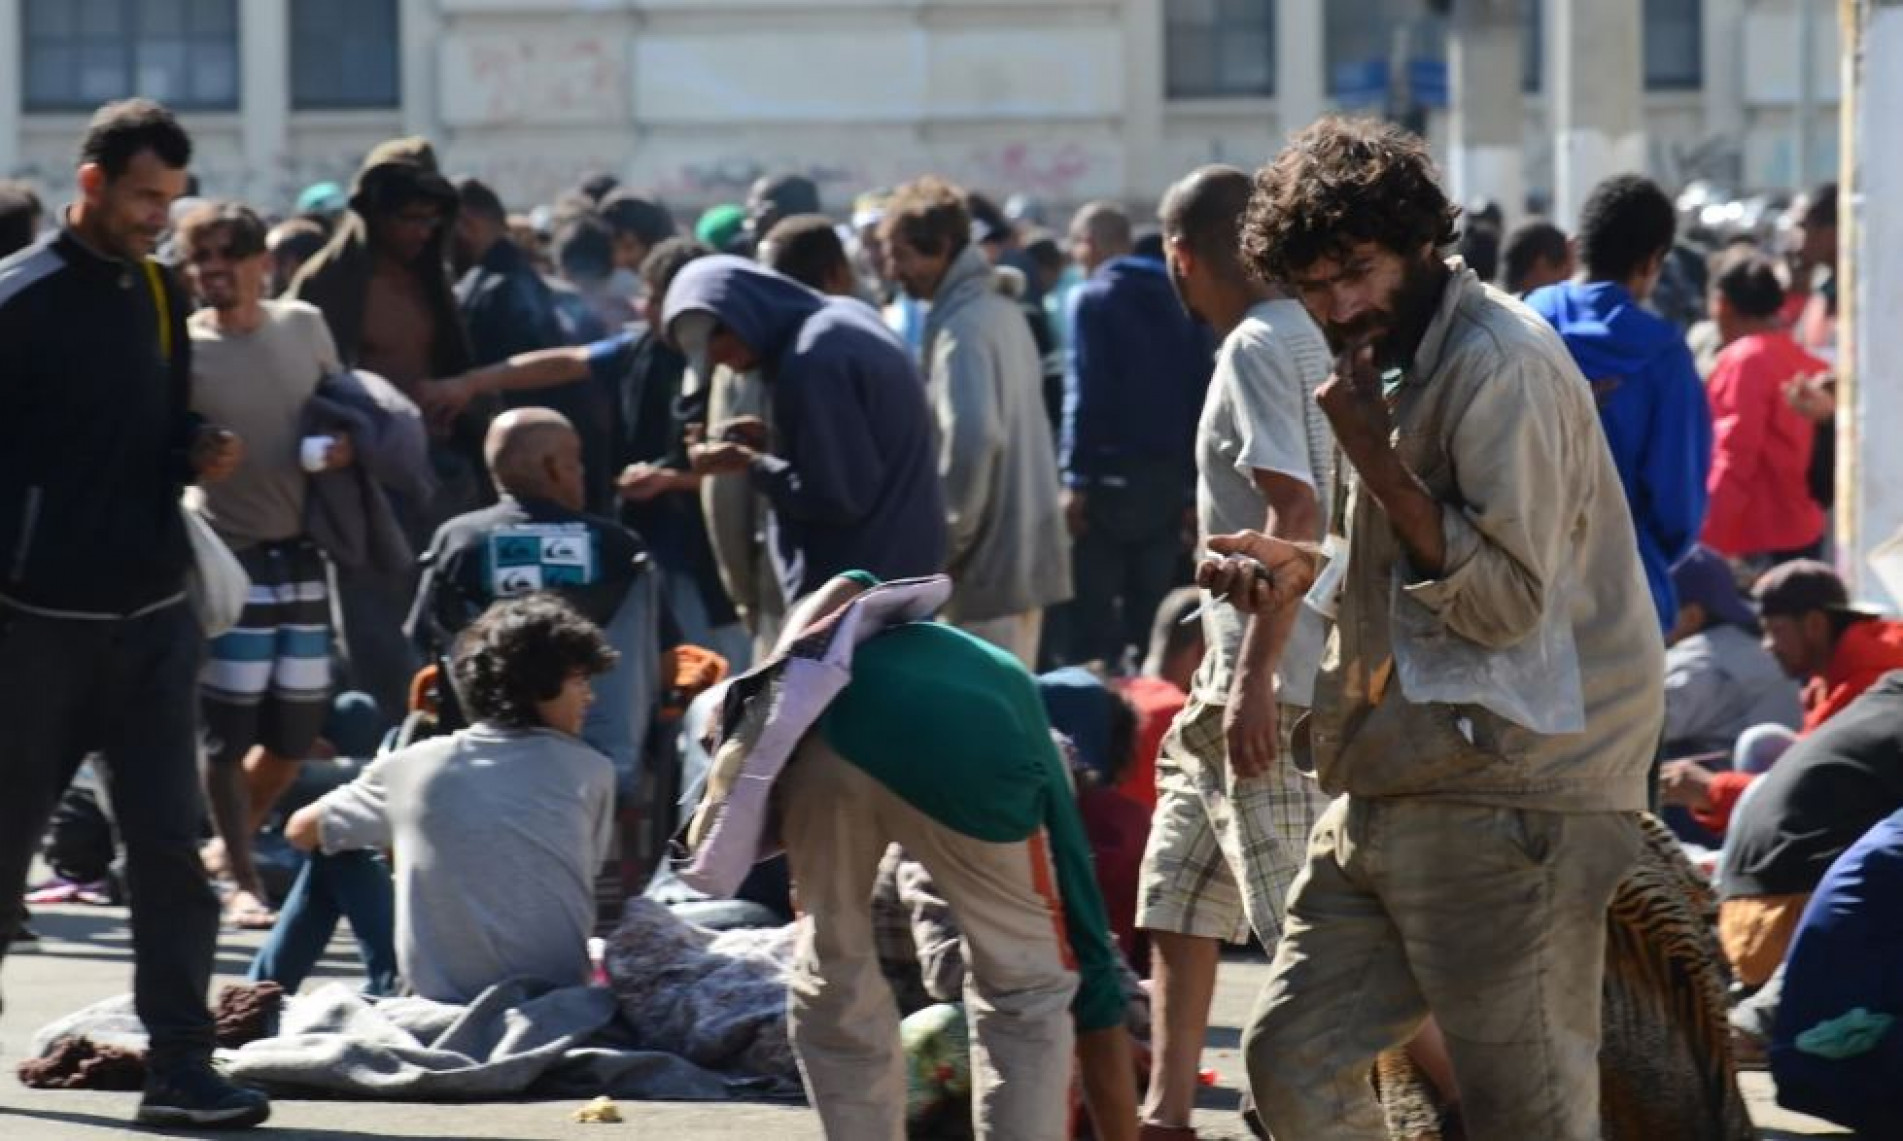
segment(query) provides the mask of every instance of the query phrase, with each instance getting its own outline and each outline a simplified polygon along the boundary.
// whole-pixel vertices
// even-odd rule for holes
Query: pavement
[[[142,1130],[129,1126],[138,1095],[26,1089],[10,1076],[35,1030],[53,1019],[130,988],[131,935],[122,908],[71,906],[35,908],[33,924],[42,940],[10,952],[0,973],[6,1004],[0,1027],[0,1134],[7,1141],[99,1141],[106,1138],[220,1136],[183,1131]],[[823,1137],[815,1114],[803,1107],[694,1103],[622,1102],[622,1125],[579,1125],[569,1119],[579,1102],[427,1104],[277,1100],[270,1124],[257,1135],[300,1141],[366,1141],[377,1138],[447,1141],[500,1138],[546,1141],[609,1141],[617,1137],[657,1137],[675,1141],[815,1141]],[[1260,954],[1237,952],[1226,957],[1218,983],[1203,1066],[1216,1071],[1217,1084],[1203,1090],[1195,1125],[1203,1139],[1246,1139],[1236,1112],[1244,1075],[1239,1050],[1241,1029],[1268,970]],[[1745,1074],[1745,1093],[1766,1141],[1851,1135],[1833,1126],[1776,1108],[1768,1074]],[[262,937],[261,933],[226,931],[220,939],[215,988],[240,979]],[[339,938],[317,972],[318,978],[360,979],[350,943]]]

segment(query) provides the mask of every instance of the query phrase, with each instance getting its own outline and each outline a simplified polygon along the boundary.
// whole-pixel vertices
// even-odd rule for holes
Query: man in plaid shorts
[[[1149,931],[1154,949],[1154,1064],[1141,1127],[1146,1140],[1189,1139],[1200,1057],[1222,943],[1245,941],[1251,930],[1270,949],[1280,936],[1285,898],[1322,800],[1315,784],[1289,761],[1289,733],[1309,702],[1323,636],[1319,615],[1300,607],[1255,621],[1218,602],[1203,613],[1208,648],[1188,702],[1165,738],[1157,765],[1157,804],[1141,880],[1137,926]],[[1205,167],[1171,188],[1161,211],[1169,268],[1180,299],[1192,315],[1224,334],[1197,434],[1199,533],[1205,537],[1256,528],[1292,541],[1315,542],[1323,532],[1333,442],[1312,395],[1329,374],[1330,358],[1323,335],[1299,303],[1251,277],[1241,264],[1236,238],[1251,189],[1249,176],[1231,167]]]
[[[353,461],[348,436],[301,438],[303,410],[323,376],[341,368],[333,341],[318,309],[297,300],[265,300],[271,263],[262,219],[243,204],[213,202],[200,207],[180,221],[179,241],[188,280],[205,307],[192,316],[193,410],[240,431],[246,453],[230,481],[205,489],[204,515],[234,552],[251,580],[250,594],[237,626],[212,641],[199,686],[209,757],[207,792],[227,867],[237,888],[227,904],[227,920],[242,928],[268,929],[274,921],[252,858],[251,838],[296,774],[325,722],[331,685],[329,600],[325,561],[305,534],[305,504],[311,471],[340,467]]]

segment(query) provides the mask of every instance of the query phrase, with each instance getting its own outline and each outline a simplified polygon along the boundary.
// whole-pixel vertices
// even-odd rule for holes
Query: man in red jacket
[[[1768,649],[1788,675],[1803,682],[1804,721],[1797,737],[1807,736],[1844,709],[1887,672],[1903,669],[1903,622],[1883,619],[1875,611],[1851,604],[1844,582],[1827,564],[1800,559],[1774,568],[1761,577],[1755,588]],[[1689,808],[1698,823],[1720,835],[1726,831],[1733,810],[1757,773],[1741,771],[1711,773],[1693,760],[1668,763],[1662,772],[1664,801]]]

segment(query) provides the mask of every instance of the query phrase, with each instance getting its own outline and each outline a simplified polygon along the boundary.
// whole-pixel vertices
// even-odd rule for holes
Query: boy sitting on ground
[[[585,983],[590,971],[586,942],[594,923],[593,879],[611,844],[615,773],[609,760],[578,737],[592,695],[589,678],[607,671],[617,658],[595,626],[553,595],[533,594],[494,604],[460,636],[451,657],[452,680],[472,726],[449,737],[430,739],[375,761],[355,780],[294,814],[286,829],[291,844],[328,853],[374,847],[394,848],[397,959],[411,993],[443,1003],[468,1003],[490,985],[521,976],[563,985]]]

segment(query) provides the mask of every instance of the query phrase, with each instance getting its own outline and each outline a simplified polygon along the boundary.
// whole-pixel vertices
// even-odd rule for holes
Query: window
[[[1274,0],[1166,0],[1166,90],[1170,98],[1212,98],[1265,97],[1273,95],[1275,84],[1275,35]]]
[[[1700,0],[1645,0],[1643,11],[1644,81],[1647,90],[1692,90],[1702,86],[1702,6]]]
[[[293,0],[290,52],[292,67],[292,105],[294,109],[392,108],[400,103],[397,0]]]
[[[156,99],[178,109],[229,110],[237,108],[239,86],[237,20],[237,0],[26,0],[24,8],[24,108],[29,111],[89,110],[107,101],[139,95]]]
[[[1394,67],[1398,59],[1409,71],[1410,81],[1418,87],[1421,80],[1432,79],[1436,88],[1444,94],[1449,23],[1446,16],[1415,0],[1328,0],[1323,18],[1329,94],[1345,109],[1381,109],[1389,105]]]

